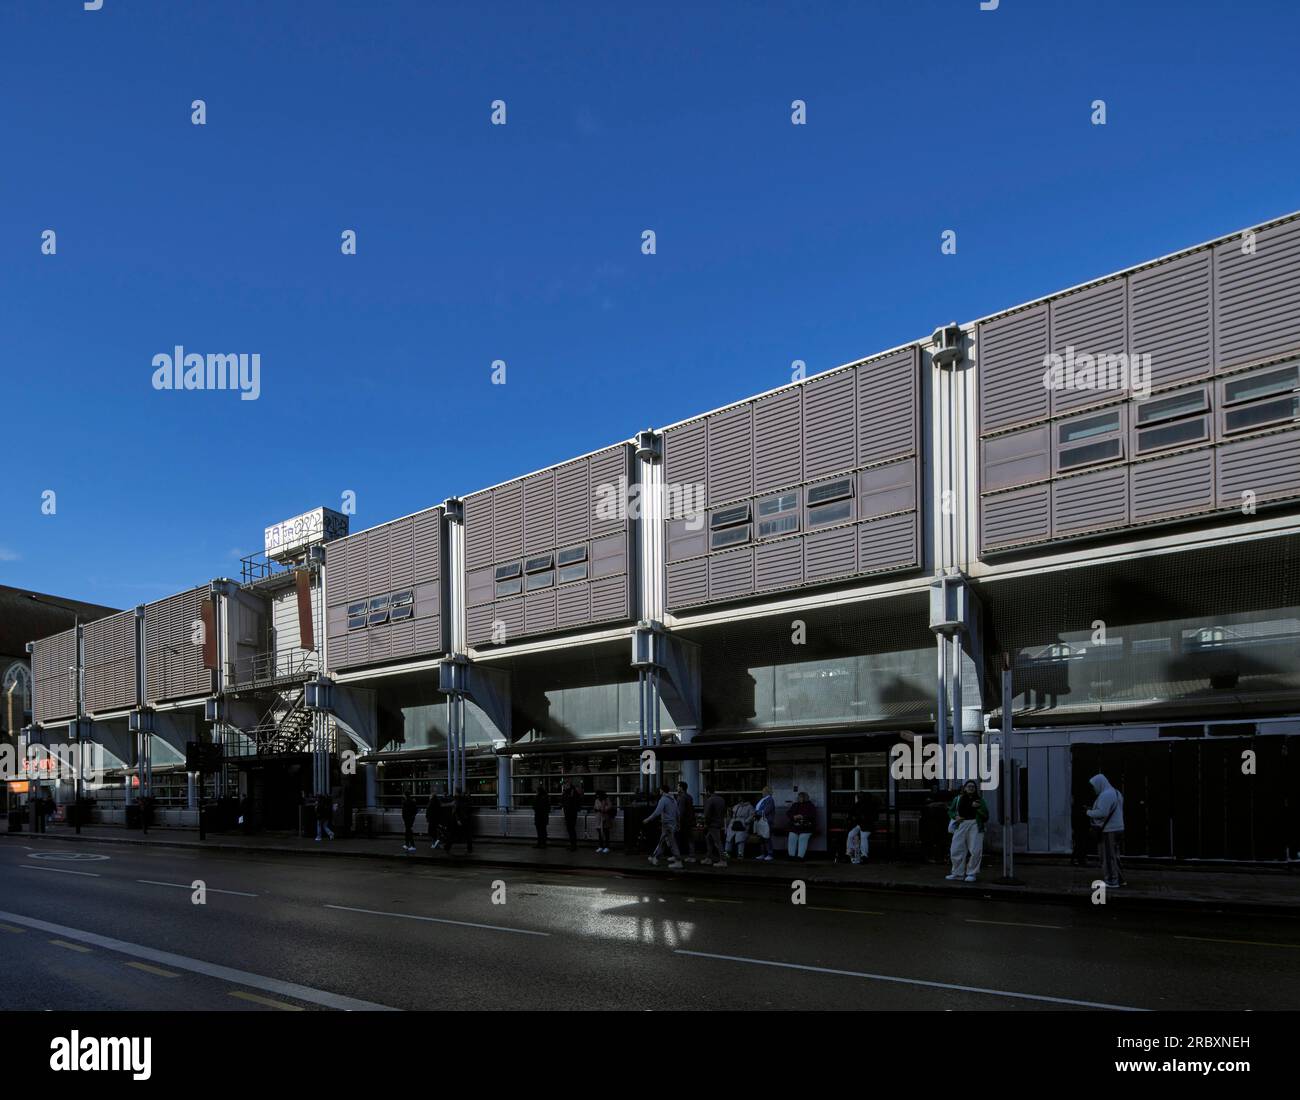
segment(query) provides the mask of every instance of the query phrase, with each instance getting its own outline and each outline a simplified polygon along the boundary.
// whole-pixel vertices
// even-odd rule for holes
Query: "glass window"
[[[360,615],[365,613],[367,609],[367,601],[363,600],[349,605],[346,612],[350,616]]]
[[[776,515],[795,510],[798,502],[798,497],[797,493],[792,492],[758,501],[758,517],[763,517]]]
[[[710,519],[710,527],[715,530],[747,522],[750,517],[750,509],[748,503],[741,505],[721,510],[713,514]]]
[[[710,549],[717,549],[739,544],[749,541],[751,529],[749,524],[742,526],[713,531],[710,540]]]
[[[1208,395],[1204,387],[1167,397],[1147,400],[1136,404],[1136,418],[1138,426],[1172,419],[1193,413],[1208,411]]]
[[[388,621],[389,613],[385,608],[384,610],[374,611],[370,612],[367,618],[367,625],[372,626],[383,624]]]
[[[408,590],[391,594],[390,603],[392,607],[398,607],[411,604],[413,603],[413,590]]]
[[[836,481],[824,483],[809,488],[806,493],[807,504],[811,506],[850,497],[852,493],[852,478],[845,478]]]
[[[1283,398],[1227,411],[1224,415],[1224,433],[1238,432],[1274,423],[1288,421],[1294,418],[1300,411],[1300,397],[1288,396]]]
[[[1300,367],[1293,365],[1280,369],[1259,373],[1224,383],[1224,405],[1230,405],[1296,389],[1300,381]]]
[[[1139,454],[1180,444],[1201,441],[1208,438],[1208,423],[1205,415],[1173,424],[1150,427],[1139,432],[1137,436],[1136,450]]]
[[[348,620],[348,629],[353,630],[363,628],[367,625],[367,615],[363,613],[357,616],[350,616]]]
[[[516,578],[497,581],[495,587],[495,595],[498,597],[504,597],[516,595],[522,592],[523,588],[523,580],[519,577],[514,577]]]
[[[560,550],[558,556],[558,565],[562,567],[587,560],[588,552],[586,546],[579,546]]]
[[[553,554],[548,554],[528,559],[525,564],[525,572],[530,573],[538,573],[552,568],[553,564]]]
[[[522,569],[521,562],[515,562],[497,566],[495,572],[495,579],[498,581],[520,576]]]
[[[823,526],[851,520],[853,512],[853,503],[851,499],[808,508],[808,524],[810,528]]]
[[[1118,430],[1120,425],[1120,411],[1116,411],[1073,421],[1059,426],[1058,431],[1058,442],[1063,445]]]
[[[553,586],[555,573],[549,570],[548,571],[537,573],[530,573],[526,579],[525,591],[532,591]]]
[[[369,607],[372,612],[378,610],[387,608],[389,605],[389,597],[386,593],[386,595],[374,597],[369,602]]]
[[[395,622],[411,618],[413,614],[413,606],[409,605],[393,608],[390,613],[390,621]]]
[[[1120,439],[1112,439],[1076,447],[1061,451],[1058,460],[1059,468],[1063,470],[1080,466],[1097,463],[1120,457],[1122,450]]]
[[[558,572],[558,583],[563,584],[584,580],[588,577],[588,564],[583,562],[573,565],[562,566]]]
[[[799,518],[797,513],[792,513],[774,518],[760,521],[758,527],[759,538],[766,538],[799,530]]]

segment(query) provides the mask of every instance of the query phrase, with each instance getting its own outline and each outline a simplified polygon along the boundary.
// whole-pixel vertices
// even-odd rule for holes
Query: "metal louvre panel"
[[[802,478],[802,387],[796,387],[754,404],[754,450],[755,492],[760,493],[799,484]]]
[[[395,659],[413,656],[416,651],[416,625],[414,620],[408,620],[391,624],[384,628],[389,638],[390,650],[390,657]]]
[[[861,471],[858,476],[858,502],[857,515],[859,519],[867,519],[891,513],[914,510],[916,506],[916,474],[914,461],[909,459],[887,465],[874,467]]]
[[[1215,463],[1213,450],[1205,448],[1156,460],[1134,464],[1130,469],[1131,519],[1135,522],[1208,511],[1215,507]]]
[[[981,498],[981,541],[984,550],[1047,540],[1051,535],[1051,483],[1040,485]]]
[[[380,661],[389,659],[392,655],[392,634],[388,625],[369,628],[366,632],[369,644],[369,659],[373,661]]]
[[[1073,347],[1076,354],[1085,353],[1097,360],[1104,354],[1117,355],[1127,352],[1127,283],[1123,278],[1051,302],[1051,330],[1053,351],[1064,357],[1068,347]],[[1113,399],[1121,392],[1113,389],[1056,389],[1051,391],[1051,407],[1054,415],[1071,412]]]
[[[493,506],[493,562],[501,562],[513,557],[521,556],[523,552],[523,518],[522,514],[523,500],[522,483],[515,481],[492,490]]]
[[[590,577],[595,579],[627,572],[628,539],[626,535],[620,534],[593,541],[590,550]]]
[[[369,531],[352,537],[349,541],[347,561],[347,577],[346,596],[348,601],[360,600],[368,594],[369,584],[367,552],[368,548]],[[335,594],[331,588],[331,599]]]
[[[819,581],[849,575],[857,571],[857,532],[855,527],[850,526],[808,535],[805,539],[805,580],[809,582]]]
[[[1045,419],[1049,414],[1049,391],[1043,384],[1048,342],[1048,307],[1041,305],[1010,316],[981,324],[978,332],[977,361],[981,432],[986,434],[992,431]]]
[[[1300,222],[1292,222],[1256,233],[1254,255],[1243,254],[1240,238],[1221,244],[1215,251],[1215,340],[1217,368],[1219,372],[1259,360],[1289,354],[1300,349]]]
[[[1035,428],[982,440],[980,477],[982,491],[991,491],[1044,480],[1051,476],[1051,429],[1047,424]]]
[[[629,589],[626,576],[619,576],[591,582],[590,586],[591,620],[594,623],[625,619],[629,617]]]
[[[199,620],[199,604],[209,591],[203,586],[145,606],[146,696],[149,703],[162,700],[211,694],[212,678],[210,671],[203,668],[203,646],[193,643],[194,623]]]
[[[366,591],[361,595],[373,595],[389,592],[392,586],[392,528],[386,526],[374,529],[369,534],[366,546],[367,584]]]
[[[701,519],[672,519],[667,523],[666,549],[667,561],[672,562],[708,553],[708,531]]]
[[[708,560],[708,597],[713,601],[748,595],[754,591],[753,548],[746,547],[740,550],[712,555]]]
[[[467,614],[467,640],[472,645],[478,645],[490,640],[492,633],[492,624],[495,618],[495,612],[492,604],[487,604],[482,606],[468,609]]]
[[[368,631],[363,629],[352,632],[349,636],[347,644],[347,662],[351,665],[361,665],[369,662],[370,656],[369,636]]]
[[[800,585],[803,578],[803,538],[800,536],[778,542],[761,544],[754,548],[754,579],[756,591],[768,591]]]
[[[1217,479],[1219,504],[1223,507],[1241,507],[1246,499],[1245,492],[1253,492],[1255,501],[1263,501],[1300,496],[1300,431],[1290,431],[1222,445],[1217,449]]]
[[[522,596],[496,602],[494,606],[494,619],[504,625],[507,642],[522,636],[525,632],[524,600]]]
[[[855,399],[856,371],[846,370],[821,380],[813,380],[804,385],[804,481],[851,470],[856,464],[857,448],[857,409]]]
[[[417,584],[414,589],[414,606],[413,617],[417,620],[440,614],[440,585],[435,579],[422,584]]]
[[[558,546],[582,542],[589,537],[595,497],[589,483],[589,464],[585,459],[559,467],[555,472],[555,539]]]
[[[867,465],[915,453],[916,448],[919,366],[916,348],[910,348],[884,359],[857,367],[858,431],[858,464]]]
[[[413,580],[416,584],[440,580],[441,573],[441,530],[442,508],[436,507],[416,515],[413,519],[414,556],[415,574]]]
[[[414,646],[417,652],[439,652],[444,649],[441,634],[441,619],[439,614],[435,614],[428,617],[416,620],[414,624],[415,634]]]
[[[77,662],[75,629],[70,630],[36,641],[32,659],[33,687],[33,720],[42,723],[75,716],[75,667]]]
[[[708,504],[712,506],[750,495],[753,490],[753,431],[752,408],[748,403],[737,408],[713,415],[708,420]]]
[[[332,542],[326,547],[325,576],[325,583],[331,604],[345,604],[350,597],[348,578],[348,567],[350,539],[346,537]]]
[[[590,534],[594,537],[621,530],[627,531],[629,523],[625,508],[613,509],[611,515],[602,518],[596,514],[596,505],[602,496],[607,499],[611,492],[620,492],[624,481],[629,478],[632,449],[628,444],[621,444],[588,457],[590,489],[585,503],[590,519]]]
[[[547,471],[524,479],[522,483],[523,505],[524,551],[529,554],[554,548],[556,534],[556,500],[555,479],[553,471]]]
[[[466,584],[466,604],[470,607],[480,606],[484,604],[493,602],[495,595],[495,582],[494,571],[492,567],[468,573]]]
[[[1129,278],[1130,350],[1135,354],[1151,354],[1151,387],[1158,388],[1180,381],[1198,379],[1213,373],[1212,338],[1212,254],[1207,250],[1158,267],[1135,273]]]
[[[697,559],[691,561],[667,565],[667,584],[666,603],[669,608],[679,608],[697,606],[706,602],[708,597],[707,566],[707,559]]]
[[[704,485],[707,481],[707,423],[703,420],[669,430],[664,433],[664,479],[666,485]]]
[[[412,516],[389,525],[391,565],[390,589],[394,590],[412,587],[415,581],[415,554],[414,521]]]
[[[134,612],[127,611],[87,624],[84,629],[86,710],[92,714],[132,706],[137,703],[136,621]]]
[[[556,593],[554,589],[549,589],[527,594],[524,600],[524,632],[530,634],[542,633],[555,630],[557,626],[557,612]]]
[[[1123,466],[1054,481],[1052,495],[1053,535],[1057,537],[1123,526],[1128,523],[1128,470]]]
[[[587,624],[591,618],[591,609],[590,586],[586,582],[559,588],[556,592],[556,625],[559,630]]]
[[[857,528],[858,542],[858,570],[862,573],[878,572],[919,566],[918,545],[918,512],[911,513],[859,523]]]
[[[464,534],[466,566],[471,569],[491,564],[493,557],[493,501],[491,491],[467,496],[463,501],[464,513]]]

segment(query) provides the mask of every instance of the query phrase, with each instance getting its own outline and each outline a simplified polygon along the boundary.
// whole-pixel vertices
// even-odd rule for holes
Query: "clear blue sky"
[[[259,549],[265,524],[357,492],[356,530],[787,382],[794,358],[818,372],[930,332],[1300,207],[1295,2],[1005,0],[991,13],[972,0],[829,3],[443,3],[389,0],[110,0],[88,13],[79,0],[0,0],[0,400],[5,456],[0,494],[0,582],[126,607],[238,570],[238,553]],[[261,397],[154,391],[151,358],[180,344],[196,352],[260,352]],[[507,101],[507,126],[489,125],[492,100]],[[807,101],[807,126],[791,126],[791,100]],[[942,230],[957,231],[958,255],[940,255]],[[340,233],[358,231],[358,255],[341,255]],[[490,385],[492,360],[507,361],[507,385]],[[190,124],[193,99],[207,101],[207,126]],[[1108,125],[1090,125],[1095,98],[1107,101]],[[57,256],[40,255],[44,229],[57,231]],[[645,228],[657,232],[657,255],[640,253]],[[40,514],[45,489],[57,492],[57,515]]]

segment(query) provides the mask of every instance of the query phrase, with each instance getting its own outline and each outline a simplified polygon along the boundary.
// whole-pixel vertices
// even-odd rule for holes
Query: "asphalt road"
[[[733,1007],[842,1010],[1291,1009],[1300,1002],[1300,922],[1284,918],[1107,912],[1103,907],[1058,906],[813,887],[798,905],[789,888],[664,875],[661,879],[622,877],[616,873],[543,871],[192,851],[89,843],[28,845],[0,842],[0,973],[6,974],[7,1008],[299,1010],[344,1009],[728,1009]],[[193,902],[195,880],[206,885],[205,904]]]

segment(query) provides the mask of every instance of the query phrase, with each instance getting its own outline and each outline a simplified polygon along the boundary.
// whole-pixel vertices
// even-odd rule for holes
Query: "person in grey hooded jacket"
[[[644,824],[648,824],[656,819],[660,822],[661,836],[658,844],[649,859],[650,864],[658,865],[660,856],[666,851],[670,854],[669,868],[678,870],[683,866],[676,836],[678,821],[678,804],[668,783],[662,783],[660,789],[661,795],[655,810],[644,819]]]
[[[1126,885],[1120,865],[1119,844],[1125,827],[1123,813],[1123,795],[1109,783],[1104,774],[1098,773],[1089,782],[1097,797],[1087,813],[1092,824],[1100,828],[1101,834],[1099,845],[1102,876],[1107,886],[1117,887]]]

